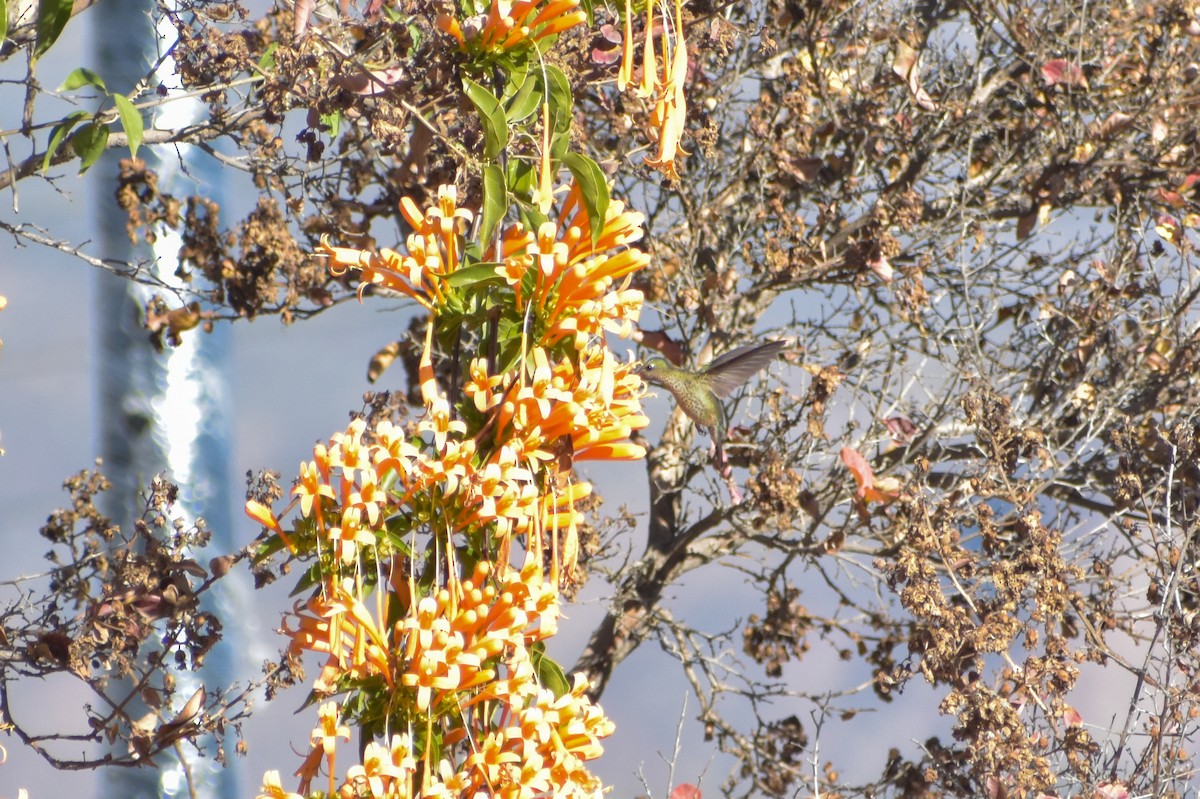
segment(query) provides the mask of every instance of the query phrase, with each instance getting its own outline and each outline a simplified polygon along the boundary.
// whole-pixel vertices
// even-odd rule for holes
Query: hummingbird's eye
[[[642,371],[648,373],[653,372],[655,367],[653,363],[647,363],[642,367]]]

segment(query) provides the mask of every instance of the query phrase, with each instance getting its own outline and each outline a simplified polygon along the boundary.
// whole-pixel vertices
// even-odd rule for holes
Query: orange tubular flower
[[[285,622],[280,632],[292,639],[288,651],[295,653],[306,650],[330,655],[330,663],[338,672],[363,677],[373,674],[380,674],[390,686],[393,682],[391,655],[391,645],[371,613],[352,591],[353,581],[348,578],[342,582],[327,586],[328,599],[317,596],[310,598],[301,609],[298,603],[291,614],[297,619],[298,627],[290,630]]]
[[[439,390],[434,373],[432,362],[432,344],[433,326],[432,321],[427,327],[426,337],[419,366],[421,393],[426,406],[426,415],[418,424],[419,429],[433,434],[435,448],[440,452],[446,448],[447,437],[451,433],[461,434],[466,432],[466,425],[461,421],[451,419],[451,410],[448,400]]]
[[[618,90],[623,93],[632,80],[633,64],[632,0],[624,0],[622,52],[622,57],[617,79]]]
[[[553,204],[553,183],[551,151],[551,126],[550,105],[547,99],[542,104],[542,125],[543,133],[541,145],[541,156],[539,168],[539,183],[531,198],[538,207],[542,214],[548,214]]]
[[[333,795],[335,791],[336,753],[337,740],[339,736],[349,743],[351,739],[349,727],[343,724],[339,724],[339,709],[336,703],[332,702],[322,703],[318,711],[319,723],[310,736],[310,743],[315,747],[313,751],[323,754],[326,760],[329,777],[329,795]]]
[[[352,268],[361,272],[358,294],[360,302],[367,286],[376,286],[399,293],[415,300],[431,312],[445,300],[440,283],[442,278],[459,268],[461,257],[461,238],[469,227],[473,216],[472,212],[457,207],[454,186],[443,186],[439,188],[437,205],[423,213],[410,198],[402,198],[399,210],[414,231],[406,240],[407,255],[385,248],[377,252],[330,246],[327,237],[322,237],[321,253],[329,258],[331,272],[339,276]]]
[[[686,94],[684,89],[687,75],[688,57],[683,25],[682,0],[675,0],[673,19],[668,21],[665,12],[663,21],[661,75],[659,71],[660,62],[654,47],[653,1],[647,3],[643,52],[642,78],[636,87],[636,96],[648,99],[654,103],[650,118],[650,136],[658,142],[658,152],[654,157],[645,159],[643,164],[660,171],[672,179],[679,179],[675,161],[680,154],[686,154],[681,145],[686,119]],[[631,84],[633,71],[632,14],[630,2],[625,0],[623,52],[617,78],[618,91],[623,91]]]
[[[645,42],[643,48],[643,72],[642,79],[636,91],[637,96],[646,98],[655,96],[657,84],[657,60],[653,45],[653,18],[654,0],[647,0],[646,7],[645,34]]]
[[[324,497],[333,501],[335,497],[333,490],[322,478],[322,471],[318,466],[318,461],[314,461],[301,463],[299,483],[292,493],[300,498],[301,512],[303,516],[315,516],[320,527],[322,518],[320,497]],[[328,472],[328,464],[324,470],[326,476]]]
[[[258,795],[257,799],[305,799],[299,794],[285,791],[282,786],[279,770],[269,770],[264,775],[262,787]]]
[[[394,251],[386,249],[378,253],[374,253],[348,248],[330,246],[327,236],[323,236],[320,244],[321,254],[330,259],[330,271],[336,275],[340,275],[351,269],[358,269],[362,274],[358,294],[360,302],[367,286],[377,286],[397,292],[413,299],[428,309],[432,310],[432,304],[405,279],[403,272],[403,257]]]
[[[465,47],[466,41],[462,29],[457,20],[452,14],[445,12],[440,12],[436,19],[436,25],[438,29],[456,39],[460,48]]]
[[[643,163],[662,172],[670,178],[678,179],[675,161],[677,156],[685,153],[680,145],[685,128],[686,110],[686,99],[685,86],[688,64],[687,47],[683,33],[682,0],[675,0],[675,45],[674,52],[664,64],[663,85],[657,96],[654,110],[651,119],[657,128],[656,136],[659,146],[657,157],[645,159]]]
[[[650,255],[627,246],[641,238],[642,214],[625,211],[621,201],[611,200],[599,235],[594,244],[590,235],[591,223],[582,201],[578,185],[573,185],[562,204],[559,215],[565,222],[557,228],[551,223],[542,224],[536,239],[518,259],[534,258],[539,269],[534,302],[540,307],[553,308],[546,322],[548,330],[545,342],[552,343],[568,336],[573,337],[577,348],[582,349],[592,337],[600,337],[606,331],[628,336],[641,309],[642,293],[633,289],[613,290],[613,282],[626,278],[649,263]],[[506,274],[523,273],[518,265],[505,269]]]
[[[271,509],[254,500],[248,500],[245,505],[245,511],[248,516],[266,528],[278,535],[284,544],[293,555],[297,552],[296,546],[280,525],[277,518]]]
[[[442,13],[437,20],[438,28],[454,38],[463,51],[498,52],[530,45],[587,21],[587,14],[578,8],[580,0],[549,0],[543,4],[536,0],[492,0],[486,15],[482,15],[482,22],[467,26],[470,30],[464,30],[463,24],[448,13]],[[472,23],[478,18],[472,17]]]

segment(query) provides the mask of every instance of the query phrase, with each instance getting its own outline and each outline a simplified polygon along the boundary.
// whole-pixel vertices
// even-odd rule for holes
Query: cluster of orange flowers
[[[647,158],[643,163],[677,180],[676,158],[688,154],[680,147],[686,120],[686,103],[685,86],[688,69],[688,51],[684,34],[682,0],[674,0],[673,17],[669,18],[664,10],[662,21],[661,58],[655,52],[653,14],[655,2],[647,0],[643,54],[642,77],[636,88],[637,95],[653,102],[650,118],[652,136],[658,141],[658,153],[652,158]],[[617,80],[618,90],[623,91],[633,82],[634,58],[631,0],[624,0],[624,25],[622,58]]]
[[[557,215],[561,223],[547,222],[535,234],[517,223],[505,230],[499,243],[496,272],[514,289],[517,313],[524,313],[528,305],[541,316],[546,335],[539,343],[550,345],[568,335],[574,336],[577,349],[583,349],[588,341],[609,331],[627,337],[642,307],[642,292],[614,284],[646,266],[650,255],[627,246],[641,238],[643,217],[639,212],[627,212],[620,201],[610,201],[602,229],[594,241],[589,234],[591,223],[578,184],[571,185]],[[458,208],[453,186],[439,188],[438,205],[422,213],[408,197],[401,200],[401,213],[414,231],[407,237],[407,254],[388,248],[373,252],[332,246],[323,238],[321,248],[335,274],[344,274],[349,268],[360,271],[359,299],[368,286],[382,287],[413,299],[432,312],[446,303],[446,279],[461,267],[461,236],[475,215],[470,210]],[[521,286],[526,273],[537,269],[533,296],[523,296]]]
[[[442,531],[487,529],[504,544],[511,536],[549,531],[571,543],[581,516],[574,504],[591,493],[590,483],[576,482],[540,494],[533,475],[538,464],[557,460],[563,450],[574,460],[630,460],[643,458],[645,449],[627,440],[633,431],[649,424],[640,407],[640,378],[602,346],[589,347],[578,354],[578,364],[564,358],[551,367],[546,350],[539,347],[530,354],[531,377],[504,388],[501,376],[489,376],[482,358],[471,363],[471,378],[463,390],[479,410],[496,414],[482,452],[478,438],[465,438],[466,424],[452,417],[448,399],[438,390],[431,365],[431,341],[427,338],[420,371],[427,412],[415,427],[427,435],[433,448],[417,446],[401,427],[385,419],[374,426],[370,443],[363,440],[367,422],[357,418],[327,444],[316,444],[313,460],[301,464],[295,494],[303,517],[316,523],[302,528],[316,533],[302,542],[295,531],[287,532],[270,509],[251,499],[247,504],[247,514],[278,535],[292,554],[304,556],[325,546],[343,563],[352,564],[361,548],[376,545],[389,515],[404,504],[422,511],[435,502]],[[564,565],[568,576],[574,563]]]
[[[508,50],[531,44],[585,22],[588,14],[578,8],[580,0],[550,0],[544,3],[539,0],[492,0],[487,12],[469,18],[461,22],[450,12],[441,12],[436,20],[438,28],[456,39],[462,50],[475,49],[482,51]]]
[[[452,189],[442,189],[436,206],[423,212],[406,199],[400,209],[413,228],[405,251],[366,252],[322,245],[334,271],[360,270],[363,285],[383,286],[410,297],[432,312],[418,369],[425,412],[411,427],[356,419],[302,463],[292,499],[300,517],[289,531],[270,508],[250,500],[246,512],[274,533],[295,558],[320,558],[321,573],[312,595],[282,625],[292,653],[313,652],[326,656],[313,690],[327,698],[373,685],[386,694],[386,742],[368,742],[362,759],[336,780],[336,744],[350,734],[336,702],[323,703],[308,757],[297,772],[305,795],[323,764],[329,776],[329,794],[347,797],[448,797],[481,792],[508,797],[591,795],[600,786],[583,764],[601,753],[600,741],[613,725],[587,697],[583,676],[554,693],[535,665],[534,647],[557,631],[559,579],[569,576],[577,551],[578,501],[591,492],[589,483],[574,480],[570,463],[582,459],[634,459],[645,454],[628,436],[648,423],[640,408],[641,380],[602,344],[604,332],[627,333],[640,310],[641,294],[627,287],[629,276],[648,260],[627,246],[641,235],[641,218],[612,201],[596,237],[577,187],[568,191],[559,209],[560,227],[548,222],[535,235],[516,224],[501,237],[495,275],[505,280],[505,310],[519,319],[535,318],[516,363],[505,372],[491,373],[487,359],[473,359],[462,392],[466,418],[437,384],[434,367],[437,314],[464,283],[449,278],[465,264],[462,238],[472,213],[457,207]],[[266,773],[259,799],[291,799],[275,771]],[[441,577],[431,587],[416,580],[430,562]],[[523,564],[518,572],[510,563],[518,536],[524,540]],[[548,575],[542,563],[545,550],[552,552]]]
[[[298,613],[299,628],[287,631],[293,651],[313,650],[330,656],[316,687],[322,691],[336,675],[381,676],[432,724],[436,715],[442,735],[442,757],[434,763],[431,748],[416,752],[411,731],[392,735],[390,748],[371,742],[361,764],[348,769],[346,783],[352,796],[399,797],[454,795],[485,790],[497,796],[532,797],[548,791],[558,795],[593,791],[597,785],[581,764],[601,754],[599,739],[611,733],[613,724],[584,695],[588,683],[578,675],[572,690],[558,697],[538,684],[529,646],[555,633],[558,610],[557,590],[541,580],[541,566],[530,556],[520,574],[510,573],[497,584],[489,583],[491,564],[478,563],[472,578],[419,600],[389,631],[356,597],[349,579],[325,597],[312,597]],[[312,751],[299,771],[302,791],[307,792],[321,761],[327,762],[332,777],[337,740],[348,736],[348,729],[338,721],[336,704],[327,702],[320,710],[321,722],[312,734]]]

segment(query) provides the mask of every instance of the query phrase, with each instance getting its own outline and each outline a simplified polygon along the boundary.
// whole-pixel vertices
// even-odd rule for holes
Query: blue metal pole
[[[234,551],[232,503],[228,470],[231,418],[226,371],[230,332],[224,326],[207,335],[197,329],[184,336],[182,346],[157,353],[151,345],[139,315],[152,293],[147,287],[106,274],[97,279],[95,335],[99,385],[98,414],[104,471],[112,482],[110,516],[126,530],[132,523],[141,492],[156,473],[163,472],[181,488],[178,510],[188,523],[202,517],[212,532],[212,549],[219,554]],[[170,25],[155,27],[151,0],[106,0],[94,9],[97,69],[112,91],[128,91],[145,75],[175,38]],[[99,796],[114,799],[149,799],[189,795],[189,783],[197,799],[231,799],[239,795],[235,771],[211,760],[215,742],[207,741],[207,758],[200,759],[185,742],[186,764],[166,752],[145,768],[109,768],[102,773]],[[125,231],[126,216],[113,199],[114,181],[102,178],[102,196],[97,200],[98,238],[106,256],[124,260],[149,259],[160,280],[175,281],[179,237],[173,231],[159,229],[154,245],[131,246]],[[193,147],[161,147],[159,152],[143,146],[138,153],[158,174],[160,191],[182,197],[198,193],[220,202],[220,172],[217,163]],[[176,673],[176,705],[185,703],[202,681],[213,687],[230,685],[238,625],[224,627],[224,640],[210,653],[199,673]],[[168,102],[148,126],[174,127],[200,118],[205,109],[193,99]],[[151,81],[171,91],[179,84],[168,59]],[[93,170],[111,176],[124,152],[108,154]],[[217,616],[228,621],[233,600],[227,592],[215,599]]]

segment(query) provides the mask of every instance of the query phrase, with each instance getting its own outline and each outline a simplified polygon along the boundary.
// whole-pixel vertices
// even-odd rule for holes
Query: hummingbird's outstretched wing
[[[701,372],[713,393],[720,397],[726,397],[743,385],[777,356],[786,345],[785,341],[770,341],[743,346],[723,354],[706,365]]]

